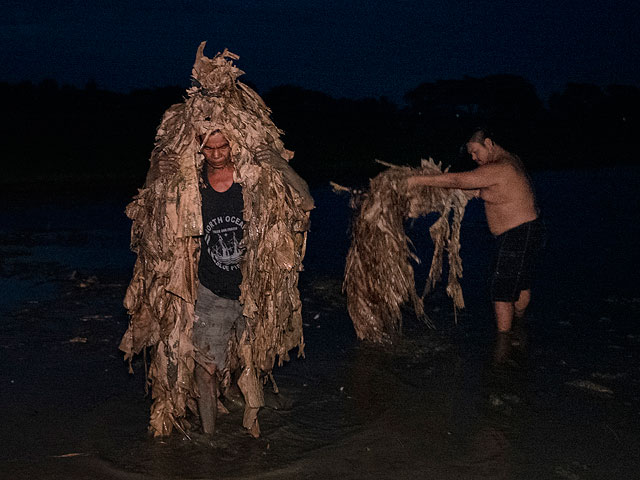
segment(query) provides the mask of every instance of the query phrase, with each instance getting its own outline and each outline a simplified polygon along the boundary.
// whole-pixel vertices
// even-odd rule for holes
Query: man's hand
[[[150,182],[160,181],[169,179],[177,173],[179,169],[179,157],[175,155],[170,155],[163,152],[152,158],[150,167],[147,176],[147,181]]]
[[[299,194],[300,200],[300,207],[305,211],[309,211],[314,208],[314,201],[311,195],[307,184],[291,167],[287,161],[273,148],[265,144],[258,147],[255,154],[256,160],[261,164],[269,165],[275,170],[281,173],[285,182]]]
[[[264,163],[272,165],[276,169],[283,164],[281,162],[286,162],[275,149],[265,144],[259,146],[256,151],[255,156],[256,160],[261,164]]]
[[[176,159],[168,156],[165,156],[158,159],[158,169],[162,177],[166,177],[174,175],[177,171],[179,167]]]

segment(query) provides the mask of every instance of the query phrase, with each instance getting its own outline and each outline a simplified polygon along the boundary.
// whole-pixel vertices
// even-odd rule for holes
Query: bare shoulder
[[[521,162],[517,158],[508,156],[509,157],[504,157],[495,162],[491,164],[495,169],[494,173],[509,176],[517,175],[515,176],[521,176],[524,172]]]
[[[510,184],[515,180],[518,175],[517,170],[513,164],[506,159],[504,160],[500,159],[500,160],[482,165],[474,169],[474,177],[484,180],[485,184],[481,187],[488,187],[493,186],[498,187]]]
[[[476,167],[473,171],[480,175],[491,175],[493,176],[500,175],[507,172],[507,169],[510,168],[507,163],[499,162],[492,162]]]

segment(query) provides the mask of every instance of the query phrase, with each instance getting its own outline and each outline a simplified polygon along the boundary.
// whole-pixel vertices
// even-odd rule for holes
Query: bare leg
[[[210,375],[207,370],[196,364],[195,371],[195,377],[199,393],[197,401],[202,426],[204,433],[210,435],[214,433],[217,413],[217,397],[218,383],[215,375]]]
[[[505,362],[508,358],[511,352],[512,346],[511,335],[507,332],[499,332],[496,336],[493,354],[493,360],[495,364],[501,364]]]
[[[496,322],[498,331],[503,333],[508,332],[511,330],[513,320],[514,316],[514,302],[508,302],[494,301],[494,307]]]
[[[516,318],[523,318],[526,310],[530,302],[531,298],[531,292],[528,288],[527,290],[522,290],[518,299],[514,305],[514,314]]]

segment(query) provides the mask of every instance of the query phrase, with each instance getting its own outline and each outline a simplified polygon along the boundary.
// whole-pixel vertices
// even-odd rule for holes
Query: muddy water
[[[348,212],[345,200],[322,188],[315,192],[317,203],[301,287],[304,305],[306,358],[294,359],[274,372],[280,394],[267,390],[267,406],[260,414],[263,436],[255,441],[240,428],[242,407],[227,401],[230,413],[219,421],[219,433],[211,441],[192,431],[159,442],[146,435],[150,399],[144,397],[143,358],[134,362],[135,375],[129,375],[116,346],[128,320],[120,304],[134,259],[128,252],[128,225],[122,214],[127,195],[48,196],[30,199],[13,194],[0,213],[1,280],[4,294],[0,315],[0,405],[5,416],[0,434],[0,478],[292,478],[465,478],[569,479],[636,478],[640,462],[640,297],[637,266],[638,208],[633,200],[640,175],[637,169],[545,174],[535,177],[550,236],[530,316],[509,342],[495,337],[483,279],[488,265],[488,236],[480,205],[469,205],[462,235],[466,309],[455,318],[442,289],[429,298],[428,309],[438,328],[431,331],[406,312],[404,340],[389,348],[357,342],[339,289],[347,244]],[[419,222],[410,227],[419,255],[428,256],[429,243],[420,239],[425,225]],[[417,267],[418,283],[425,267]]]

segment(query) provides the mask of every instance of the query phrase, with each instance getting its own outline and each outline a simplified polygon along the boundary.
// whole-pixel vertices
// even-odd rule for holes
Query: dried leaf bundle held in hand
[[[277,358],[279,364],[288,359],[288,351],[297,346],[299,355],[303,354],[301,306],[297,284],[304,254],[309,214],[302,209],[300,195],[287,182],[279,166],[258,162],[254,155],[257,148],[266,145],[288,161],[293,157],[280,140],[281,132],[270,119],[270,111],[256,92],[236,79],[243,73],[229,60],[239,58],[226,50],[212,59],[203,56],[204,42],[199,47],[192,73],[193,83],[184,102],[169,107],[158,128],[145,185],[125,210],[132,222],[131,247],[138,257],[124,303],[132,319],[119,347],[128,359],[150,346],[152,357],[148,374],[153,400],[149,429],[156,435],[168,435],[174,427],[182,430],[187,407],[195,411],[194,363],[199,353],[191,341],[198,281],[198,264],[203,226],[199,185],[204,159],[199,152],[202,141],[218,129],[229,142],[234,163],[234,181],[242,185],[245,253],[241,266],[242,276],[240,300],[247,325],[243,338],[238,345],[230,345],[229,351],[235,353],[224,370],[228,381],[230,367],[242,367],[239,384],[247,402],[243,424],[254,431],[257,427],[257,411],[262,403],[262,387],[258,376],[270,373]],[[177,167],[171,175],[161,174],[162,162],[171,162]]]
[[[441,276],[444,252],[448,250],[449,272],[447,293],[453,300],[455,308],[464,308],[464,303],[461,288],[458,280],[462,275],[462,266],[460,256],[460,226],[468,199],[461,190],[430,187],[419,187],[407,188],[407,178],[414,175],[433,175],[442,173],[441,165],[423,159],[421,168],[393,166],[371,180],[369,192],[364,195],[353,226],[351,246],[347,256],[343,288],[347,296],[348,311],[353,322],[358,338],[378,342],[390,342],[401,330],[401,305],[411,300],[418,316],[423,316],[423,299]],[[409,249],[409,240],[404,231],[404,219],[426,215],[433,212],[439,213],[440,217],[430,228],[430,234],[434,244],[434,253],[424,293],[421,297],[416,293],[413,269],[409,258],[418,259]]]

